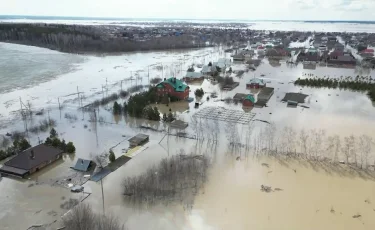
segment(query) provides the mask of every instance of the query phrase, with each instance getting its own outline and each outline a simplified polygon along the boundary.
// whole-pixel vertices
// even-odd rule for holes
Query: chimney
[[[82,166],[84,163],[84,161],[82,159],[81,162]]]
[[[30,155],[30,159],[34,159],[35,157],[34,152],[35,151],[31,150]]]
[[[165,81],[168,79],[164,78],[164,82]]]

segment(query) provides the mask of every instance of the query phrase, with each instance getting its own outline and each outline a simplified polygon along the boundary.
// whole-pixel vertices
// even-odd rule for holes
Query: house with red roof
[[[374,55],[374,49],[368,49],[370,48],[366,49],[360,52],[360,55],[363,57],[373,57]]]
[[[182,81],[174,77],[170,77],[172,78],[166,79],[160,83],[156,86],[157,91],[156,92],[158,96],[172,96],[177,98],[180,100],[184,100],[188,99],[189,95],[189,86],[187,85]]]

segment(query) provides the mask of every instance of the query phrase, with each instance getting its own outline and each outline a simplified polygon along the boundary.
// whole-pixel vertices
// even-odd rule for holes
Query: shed
[[[288,100],[287,102],[287,106],[290,107],[297,107],[298,103],[297,101]]]
[[[94,167],[95,167],[95,163],[93,161],[89,160],[87,160],[79,158],[76,163],[74,167],[72,167],[72,169],[83,172],[87,172],[88,171]]]
[[[149,141],[149,135],[141,134],[137,134],[137,135],[133,137],[128,140],[131,148],[142,145],[147,142]]]
[[[180,129],[184,129],[188,127],[188,123],[181,120],[175,120],[171,122],[170,127],[173,128]]]

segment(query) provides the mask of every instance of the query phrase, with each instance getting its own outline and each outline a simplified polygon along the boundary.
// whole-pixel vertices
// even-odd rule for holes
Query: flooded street
[[[112,213],[131,229],[148,229],[163,230],[182,229],[186,230],[247,229],[375,229],[375,178],[372,172],[358,172],[345,165],[289,158],[283,155],[277,157],[258,155],[244,148],[234,151],[228,144],[227,122],[218,122],[219,136],[216,144],[207,137],[202,142],[173,136],[177,131],[173,130],[166,136],[167,124],[147,121],[126,116],[112,116],[112,102],[98,108],[97,115],[102,122],[94,122],[92,113],[77,109],[117,91],[139,85],[149,85],[149,78],[175,76],[181,79],[189,65],[209,62],[228,55],[224,53],[222,48],[207,49],[164,52],[144,52],[102,57],[92,56],[78,57],[86,60],[82,63],[76,62],[74,71],[29,87],[12,89],[0,95],[0,134],[25,129],[25,122],[19,116],[20,96],[24,102],[30,101],[34,110],[46,109],[42,116],[33,116],[26,124],[29,128],[46,118],[56,120],[56,129],[60,137],[75,144],[77,153],[65,157],[25,180],[0,178],[0,229],[25,229],[34,224],[50,224],[51,229],[61,226],[60,217],[69,210],[63,204],[70,199],[81,200],[88,195],[70,193],[69,189],[58,186],[55,182],[71,176],[74,171],[70,169],[79,158],[91,159],[112,149],[117,157],[124,155],[129,147],[127,139],[139,133],[150,135],[150,141],[124,165],[103,179],[105,213]],[[254,140],[265,125],[261,120],[273,123],[279,132],[286,126],[293,128],[296,132],[323,129],[327,135],[337,135],[341,138],[351,135],[359,136],[365,134],[375,139],[375,108],[365,93],[333,89],[304,88],[295,86],[292,81],[309,75],[338,77],[342,76],[375,75],[375,71],[363,72],[359,70],[318,67],[314,70],[304,70],[302,65],[288,67],[283,60],[278,67],[272,67],[265,58],[256,70],[247,72],[240,78],[233,76],[240,84],[233,91],[222,91],[208,80],[189,85],[191,89],[190,96],[195,98],[194,91],[200,87],[206,92],[198,109],[194,107],[194,103],[181,102],[164,105],[156,105],[162,113],[172,112],[177,118],[190,123],[185,133],[196,135],[191,123],[196,112],[212,106],[243,111],[242,104],[227,104],[219,99],[231,98],[237,93],[252,93],[257,97],[258,91],[246,90],[246,83],[255,76],[263,78],[269,87],[275,87],[275,92],[265,108],[254,108],[250,111],[256,114],[252,123],[254,127]],[[164,158],[180,153],[181,149],[188,153],[209,155],[210,163],[208,181],[197,195],[192,208],[188,209],[177,202],[170,203],[167,207],[161,204],[154,206],[135,206],[124,199],[122,182],[125,178],[143,174],[150,167],[156,165]],[[103,212],[100,182],[87,181],[84,185],[86,192],[91,194],[84,200],[97,212]],[[308,95],[303,107],[290,108],[280,101],[287,92],[301,92]],[[49,136],[49,132],[29,133],[27,139],[34,145]],[[239,141],[244,145],[247,125],[238,125]],[[260,191],[262,185],[282,189],[268,193]],[[231,67],[236,71],[246,69],[245,64],[235,64]],[[375,155],[372,151],[368,159],[370,166],[375,161]],[[84,95],[82,102],[73,94],[78,91]],[[206,98],[213,92],[217,92],[218,98]],[[150,127],[161,132],[140,128],[141,125]],[[57,108],[60,100],[63,109]],[[127,99],[118,99],[122,104]],[[344,156],[340,155],[338,160],[343,160]]]

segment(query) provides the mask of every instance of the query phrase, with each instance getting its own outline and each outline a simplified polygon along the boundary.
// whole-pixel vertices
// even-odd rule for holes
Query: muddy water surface
[[[358,176],[347,177],[336,173],[331,174],[318,166],[296,162],[280,161],[262,158],[264,159],[250,159],[246,161],[239,161],[231,163],[232,159],[227,159],[226,163],[216,165],[212,170],[210,180],[205,188],[204,193],[197,198],[194,210],[190,217],[202,220],[202,229],[373,229],[375,225],[375,206],[374,201],[375,184],[373,180],[362,178]],[[272,186],[283,190],[268,193],[260,191],[261,185]],[[268,163],[269,167],[262,166],[261,163]],[[353,218],[353,215],[361,215],[361,218]],[[351,175],[357,175],[353,171]]]

